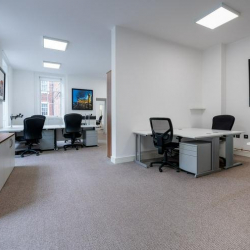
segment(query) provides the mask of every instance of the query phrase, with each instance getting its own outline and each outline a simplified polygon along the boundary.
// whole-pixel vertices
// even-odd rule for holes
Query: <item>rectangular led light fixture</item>
[[[240,14],[229,7],[222,3],[221,6],[206,16],[198,21],[196,23],[211,29],[214,29],[238,17],[239,17]]]
[[[47,37],[43,37],[44,47],[44,48],[57,50],[64,51],[66,50],[68,43],[69,42],[57,39]]]
[[[56,69],[60,69],[61,64],[59,63],[48,62],[44,61],[43,64],[44,67],[47,68]]]

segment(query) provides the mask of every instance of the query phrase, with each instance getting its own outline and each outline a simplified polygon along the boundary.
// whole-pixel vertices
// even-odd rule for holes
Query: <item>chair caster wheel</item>
[[[163,172],[162,169],[159,169],[159,172]]]
[[[68,149],[64,148],[64,152],[65,151]]]
[[[78,150],[78,147],[76,147],[76,150]]]
[[[153,167],[153,164],[150,164],[150,167]]]
[[[36,156],[39,156],[39,153],[36,153]]]
[[[25,155],[21,155],[22,159],[24,156]]]

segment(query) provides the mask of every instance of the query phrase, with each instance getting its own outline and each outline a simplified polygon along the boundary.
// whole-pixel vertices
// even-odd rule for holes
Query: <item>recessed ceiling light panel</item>
[[[240,14],[224,4],[220,4],[222,5],[214,11],[209,14],[203,18],[196,22],[196,23],[211,29],[214,29],[238,17],[239,17]]]
[[[56,69],[60,69],[61,64],[59,63],[48,62],[44,61],[43,64],[44,67],[47,68]]]
[[[57,50],[64,51],[66,50],[68,43],[69,42],[57,39],[47,37],[43,37],[44,47],[44,48]]]

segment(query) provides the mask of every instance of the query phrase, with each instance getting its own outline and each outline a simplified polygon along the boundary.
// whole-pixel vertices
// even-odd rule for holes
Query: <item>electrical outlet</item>
[[[240,135],[236,135],[236,138],[240,138]]]
[[[244,139],[248,139],[248,135],[244,135]]]

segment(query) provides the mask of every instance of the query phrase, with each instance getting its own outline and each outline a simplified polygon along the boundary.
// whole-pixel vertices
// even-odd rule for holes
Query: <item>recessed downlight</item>
[[[58,39],[46,37],[43,37],[43,40],[44,48],[57,50],[64,51],[66,50],[68,43],[68,41],[66,41]]]
[[[48,62],[44,61],[43,63],[43,67],[47,68],[56,69],[60,69],[61,64],[60,63]]]
[[[196,23],[211,29],[214,29],[238,17],[239,17],[240,14],[236,11],[234,10],[222,3],[221,6],[209,14],[198,21]]]

